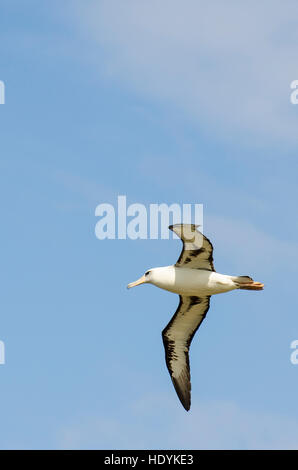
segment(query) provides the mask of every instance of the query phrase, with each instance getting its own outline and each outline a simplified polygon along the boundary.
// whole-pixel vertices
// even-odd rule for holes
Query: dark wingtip
[[[190,410],[191,406],[190,400],[189,402],[187,401],[183,401],[179,396],[180,401],[184,408],[187,412]]]
[[[189,394],[185,394],[181,389],[181,388],[175,378],[171,377],[172,379],[173,384],[178,397],[182,405],[186,411],[189,411],[191,406],[191,397],[190,392],[189,390]]]

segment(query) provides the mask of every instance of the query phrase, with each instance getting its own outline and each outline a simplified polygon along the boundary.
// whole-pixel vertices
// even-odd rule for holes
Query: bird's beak
[[[127,287],[128,289],[139,285],[144,283],[147,282],[144,274],[141,278],[136,281],[129,284],[128,285]]]

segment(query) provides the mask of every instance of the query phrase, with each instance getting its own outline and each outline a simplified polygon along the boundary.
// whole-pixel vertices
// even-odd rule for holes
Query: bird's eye
[[[147,271],[145,274],[145,276],[149,275],[150,271]]]

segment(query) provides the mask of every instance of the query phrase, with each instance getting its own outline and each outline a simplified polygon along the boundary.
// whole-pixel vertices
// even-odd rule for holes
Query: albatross
[[[256,282],[249,276],[234,276],[217,273],[214,268],[213,259],[213,247],[209,239],[197,230],[198,225],[190,224],[176,224],[168,227],[183,241],[183,247],[179,258],[175,265],[170,266],[153,268],[146,271],[144,275],[136,281],[128,284],[128,288],[147,283],[152,284],[160,288],[179,295],[180,301],[177,309],[174,315],[162,332],[166,363],[169,372],[176,392],[184,408],[188,411],[191,405],[191,389],[189,355],[189,350],[193,337],[207,314],[210,303],[210,297],[215,294],[223,293],[237,289],[254,290],[263,290],[264,283]]]

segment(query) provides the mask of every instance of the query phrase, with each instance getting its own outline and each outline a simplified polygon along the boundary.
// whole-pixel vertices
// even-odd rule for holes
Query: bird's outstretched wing
[[[162,333],[165,350],[166,363],[175,389],[182,404],[187,411],[190,409],[191,399],[190,366],[189,368],[189,348],[193,337],[206,315],[209,308],[210,296],[203,297],[191,296],[180,296],[180,303],[173,317]]]
[[[213,263],[213,247],[210,241],[200,232],[196,230],[196,225],[192,224],[176,224],[169,226],[169,229],[176,233],[181,239],[183,243],[183,248],[179,258],[175,265],[177,267],[185,267],[195,269],[203,269],[213,271],[215,271]]]

